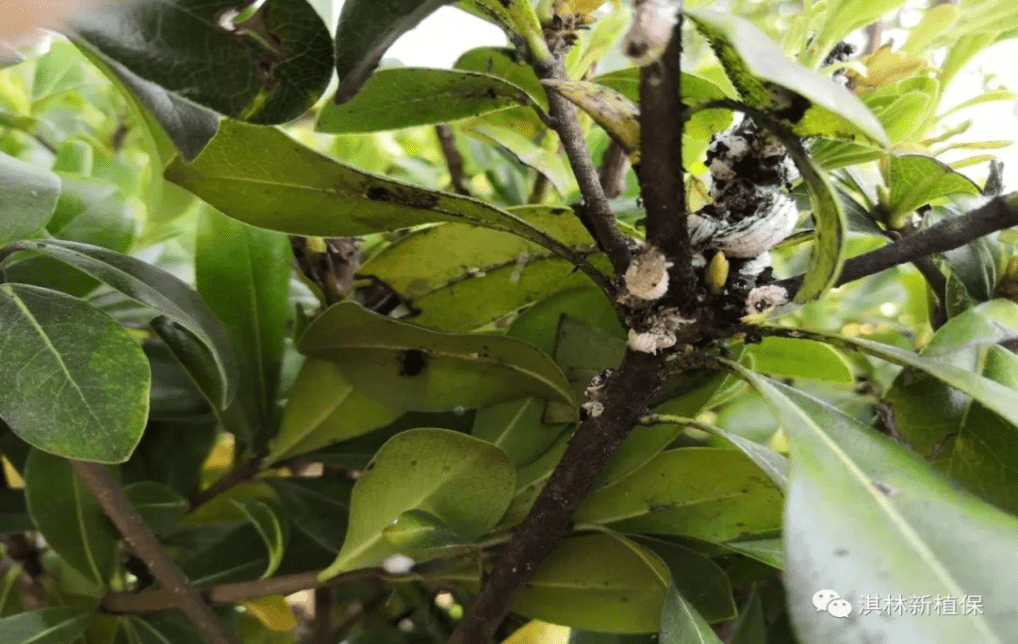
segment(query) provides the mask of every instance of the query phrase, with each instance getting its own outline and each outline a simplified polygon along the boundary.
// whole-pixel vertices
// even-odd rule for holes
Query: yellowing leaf
[[[543,83],[575,104],[594,119],[630,156],[631,161],[638,162],[640,136],[639,123],[639,107],[621,93],[609,87],[586,81],[546,80]]]
[[[297,626],[297,622],[291,607],[282,595],[275,595],[245,601],[240,604],[262,622],[268,628],[273,631],[288,632],[293,631]]]
[[[856,93],[864,94],[905,79],[910,78],[929,67],[926,58],[908,53],[891,51],[891,44],[886,44],[862,59],[866,71],[866,75],[851,74],[856,84]]]
[[[538,620],[533,620],[515,632],[507,639],[502,644],[569,644],[570,627],[551,624]]]

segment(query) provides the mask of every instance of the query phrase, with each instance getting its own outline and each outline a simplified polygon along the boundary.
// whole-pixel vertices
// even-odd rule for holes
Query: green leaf
[[[791,483],[784,531],[787,557],[786,584],[792,616],[802,641],[835,641],[844,635],[844,623],[814,609],[812,595],[821,589],[830,589],[852,599],[866,595],[952,597],[961,602],[965,594],[988,598],[1009,592],[1009,583],[998,571],[1018,564],[1018,520],[957,490],[911,452],[823,402],[741,369],[740,374],[769,399],[788,433],[792,449]],[[969,641],[1006,643],[1018,624],[1018,618],[1008,607],[986,602],[981,613],[954,620],[932,613],[882,615],[882,619],[859,619],[852,624],[855,637],[886,641],[917,640],[931,643]]]
[[[124,490],[127,497],[151,529],[158,534],[163,534],[171,532],[188,511],[189,507],[187,500],[171,488],[163,484],[152,481],[140,481],[126,486]]]
[[[385,540],[397,548],[400,552],[412,554],[416,556],[429,556],[429,552],[442,549],[447,550],[465,545],[465,540],[454,532],[438,517],[426,511],[414,508],[404,512],[382,531]]]
[[[526,45],[531,59],[537,62],[549,62],[552,56],[547,46],[542,27],[538,19],[530,0],[460,0],[457,4],[458,8],[494,23],[502,28],[511,42],[523,41]]]
[[[206,641],[203,635],[197,631],[195,626],[178,612],[166,611],[164,612],[138,616],[131,616],[126,618],[130,628],[137,637],[137,644],[204,644]]]
[[[668,583],[668,570],[655,556],[636,544],[621,537],[607,534],[593,534],[572,537],[563,541],[541,564],[513,605],[513,610],[526,616],[579,629],[611,633],[642,633],[655,632]]]
[[[134,213],[116,184],[107,180],[60,172],[61,192],[56,208],[45,229],[52,235],[61,239],[100,246],[119,252],[128,252],[134,238],[135,226]],[[50,257],[28,257],[13,264],[7,272],[8,281],[32,284],[82,297],[98,284],[97,280]]]
[[[84,635],[88,622],[88,618],[92,610],[87,608],[65,606],[20,613],[0,619],[0,640],[8,644],[67,644]]]
[[[782,50],[751,22],[733,15],[704,10],[686,10],[686,14],[696,23],[698,29],[707,37],[733,85],[737,87],[743,99],[753,106],[767,110],[785,107],[774,91],[774,86],[788,90],[809,100],[813,108],[825,110],[828,114],[820,121],[829,121],[822,132],[795,132],[800,135],[817,134],[847,138],[863,136],[883,146],[888,145],[888,138],[880,124],[863,102],[841,85],[786,58]]]
[[[826,16],[806,54],[808,66],[815,67],[839,41],[843,40],[848,34],[876,21],[882,16],[904,4],[904,0],[837,0],[828,4]]]
[[[221,124],[219,133],[193,163],[187,164],[178,159],[167,168],[167,178],[189,190],[227,215],[251,225],[293,234],[333,237],[354,236],[442,221],[457,221],[513,233],[548,247],[550,242],[540,230],[517,217],[477,200],[429,190],[362,172],[337,162],[298,143],[278,129],[261,127],[227,120]]]
[[[273,462],[291,455],[309,452],[333,443],[356,437],[388,424],[397,418],[403,411],[398,407],[391,407],[376,401],[354,388],[343,374],[343,367],[327,360],[311,358],[305,361],[287,400],[279,432],[271,444],[267,462]]]
[[[789,153],[794,160],[809,194],[813,217],[815,222],[814,244],[805,278],[794,298],[795,303],[803,303],[817,299],[834,286],[844,263],[847,243],[846,238],[848,226],[843,207],[833,187],[816,163],[797,146],[788,146]]]
[[[228,525],[218,524],[200,527],[189,532],[177,532],[174,536],[174,542],[183,542],[188,537],[197,539],[197,546],[191,555],[180,558],[180,566],[182,571],[195,586],[212,586],[220,584],[258,579],[269,566],[269,553],[257,528],[250,521],[239,524]]]
[[[283,478],[269,477],[264,479],[280,497],[281,504],[295,528],[320,545],[333,553],[338,553],[343,543],[343,536],[347,530],[351,491],[353,481],[345,477],[330,476],[317,478],[303,477],[291,477]]]
[[[908,216],[921,206],[933,203],[949,195],[959,194],[980,195],[981,191],[977,184],[938,160],[922,155],[889,156],[887,170],[887,182],[890,190],[889,215],[892,225]]]
[[[913,450],[942,472],[985,500],[1011,512],[1018,511],[1018,488],[1012,475],[1018,464],[1009,446],[1016,435],[1015,425],[1006,421],[971,397],[914,368],[905,368],[894,382],[883,399],[893,413],[894,428]],[[993,343],[999,337],[1018,334],[1018,306],[1006,300],[996,300],[972,308],[952,319],[938,331],[922,352],[923,356],[982,376],[1014,390],[1018,381],[1018,357]]]
[[[27,532],[33,529],[33,525],[27,509],[26,500],[24,490],[14,489],[2,489],[0,493],[0,534],[4,535]],[[0,614],[3,614],[3,601],[4,591],[0,586]]]
[[[150,373],[144,354],[133,338],[110,318],[86,303],[61,293],[26,285],[0,284],[0,325],[4,330],[4,340],[0,347],[0,362],[7,367],[0,371],[0,415],[18,436],[39,449],[70,458],[113,463],[127,460],[143,433],[148,412]]]
[[[854,382],[853,370],[848,360],[828,344],[787,338],[767,337],[759,344],[754,344],[747,347],[748,353],[753,356],[754,361],[753,366],[756,371],[782,377],[808,379],[847,383]]]
[[[544,248],[513,235],[491,229],[455,223],[445,223],[412,232],[394,242],[373,256],[360,267],[358,274],[376,276],[400,294],[401,298],[421,312],[413,318],[415,324],[451,331],[465,331],[475,329],[562,288],[564,284],[586,282],[586,277],[574,273],[573,265],[547,252]],[[570,208],[532,206],[509,209],[512,214],[542,229],[545,233],[577,251],[591,251],[594,241]]]
[[[307,111],[323,93],[331,78],[332,44],[328,28],[306,0],[267,0],[242,22],[233,22],[244,8],[229,0],[127,0],[79,15],[73,26],[77,36],[133,73],[187,99],[233,117],[259,123],[279,123],[292,120]]]
[[[291,252],[288,239],[283,235],[251,227],[206,208],[199,218],[195,252],[195,278],[197,290],[209,307],[224,324],[236,353],[240,376],[237,404],[241,405],[263,437],[275,428],[276,406],[288,305]]]
[[[117,563],[117,548],[118,534],[89,490],[73,471],[70,463],[65,459],[34,449],[29,455],[24,475],[28,508],[35,526],[45,538],[47,543],[65,561],[90,582],[102,588],[106,587]]]
[[[257,531],[268,552],[268,565],[260,577],[264,579],[268,577],[279,567],[283,557],[288,539],[286,528],[287,524],[282,523],[276,513],[266,502],[253,498],[243,498],[241,499],[230,499],[234,506],[241,510]]]
[[[708,448],[683,448],[663,452],[641,468],[617,482],[594,491],[581,503],[574,516],[578,522],[607,524],[620,531],[686,535],[717,543],[738,539],[743,535],[775,530],[779,527],[782,502],[781,493],[750,459],[735,450]]]
[[[564,424],[548,424],[542,422],[546,402],[539,398],[531,398],[501,402],[481,408],[477,412],[471,434],[500,448],[510,457],[517,468],[530,464],[547,451],[562,431]]]
[[[720,566],[708,557],[693,549],[679,544],[652,537],[635,537],[634,541],[656,554],[667,566],[671,574],[672,583],[687,602],[707,621],[713,623],[733,618],[738,614],[732,596],[732,586],[728,577]]]
[[[0,214],[0,244],[11,242],[31,236],[45,226],[54,212],[60,192],[60,181],[56,175],[44,169],[4,154],[0,153]]]
[[[434,11],[453,0],[347,0],[343,3],[335,38],[335,62],[340,82],[334,102],[342,104],[354,97],[365,83],[391,45],[404,33],[412,29]]]
[[[452,66],[456,69],[478,72],[503,79],[509,83],[522,89],[544,110],[548,108],[546,92],[544,87],[531,66],[520,60],[515,49],[504,47],[478,47],[465,52]]]
[[[105,56],[86,42],[76,39],[75,44],[97,69],[101,72],[118,88],[136,116],[146,124],[142,134],[152,157],[150,161],[154,173],[158,175],[178,150],[185,160],[193,160],[213,137],[218,129],[219,117],[216,113],[190,102],[150,81],[143,79],[120,64]]]
[[[544,80],[544,84],[570,101],[589,115],[599,125],[633,158],[637,160],[640,143],[639,112],[638,105],[619,92],[609,87],[586,81]]]
[[[947,4],[931,6],[925,10],[919,24],[909,30],[908,38],[902,47],[902,51],[917,54],[925,52],[942,34],[949,33],[949,29],[958,19],[961,13],[957,5]]]
[[[662,644],[722,644],[714,631],[699,612],[681,595],[673,583],[669,585],[661,616],[659,640]]]
[[[536,144],[515,129],[488,124],[475,124],[468,127],[467,132],[481,139],[503,147],[519,161],[544,175],[552,184],[560,195],[569,195],[575,188],[575,182],[566,162],[555,152]]]
[[[372,313],[355,303],[339,303],[331,307],[310,324],[300,341],[300,350],[311,357],[328,359],[339,365],[343,376],[355,389],[394,409],[425,411],[441,411],[462,407],[472,408],[529,394],[573,404],[568,383],[559,368],[544,354],[523,342],[502,336],[475,334],[446,334],[428,330]]]
[[[493,75],[476,72],[411,67],[380,70],[374,74],[351,100],[340,104],[332,103],[325,105],[319,115],[316,125],[318,131],[337,134],[381,131],[420,125],[450,122],[512,107],[523,106],[541,109],[532,97],[524,89]]]
[[[56,240],[43,241],[24,241],[8,246],[8,250],[29,250],[57,259],[102,281],[133,300],[154,309],[195,336],[210,353],[215,366],[220,392],[213,402],[222,409],[232,400],[236,389],[237,369],[232,347],[222,326],[197,294],[179,279],[143,261],[95,246]]]
[[[345,570],[378,564],[399,550],[384,539],[384,529],[408,510],[421,509],[437,517],[456,534],[468,541],[476,540],[494,526],[507,508],[515,487],[515,470],[507,455],[488,443],[454,431],[427,428],[404,431],[388,441],[379,451],[355,485],[351,500],[350,523],[343,547],[335,561],[319,577],[326,580]]]

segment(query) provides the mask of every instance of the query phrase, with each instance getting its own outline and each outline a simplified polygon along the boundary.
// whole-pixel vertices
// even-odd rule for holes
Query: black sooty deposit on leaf
[[[415,349],[411,349],[402,352],[400,355],[400,370],[399,375],[411,377],[420,375],[425,369],[427,365],[428,357],[425,352]]]

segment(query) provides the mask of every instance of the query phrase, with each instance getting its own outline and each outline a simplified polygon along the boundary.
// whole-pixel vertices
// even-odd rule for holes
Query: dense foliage
[[[939,642],[1009,642],[1018,628],[1012,593],[1018,557],[1018,356],[1017,198],[1003,193],[990,141],[970,141],[955,116],[973,105],[1015,98],[996,86],[960,105],[943,105],[944,90],[977,52],[1017,34],[1018,4],[994,0],[931,4],[897,45],[881,43],[876,25],[899,30],[900,0],[733,4],[729,14],[685,2],[680,73],[669,0],[609,4],[596,0],[462,0],[454,5],[504,27],[511,45],[468,50],[450,70],[377,65],[394,40],[448,0],[346,0],[336,26],[327,1],[124,0],[81,15],[68,28],[21,49],[0,72],[0,643],[103,643],[463,642],[477,631],[513,644]],[[597,435],[619,437],[586,460],[577,456]],[[768,224],[762,237],[739,238],[752,218]],[[949,164],[937,158],[952,150],[976,151]]]

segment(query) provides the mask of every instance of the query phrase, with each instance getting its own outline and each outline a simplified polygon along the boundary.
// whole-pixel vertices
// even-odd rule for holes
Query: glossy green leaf
[[[815,223],[814,246],[810,255],[809,266],[802,284],[794,298],[795,303],[803,303],[817,299],[834,286],[844,264],[847,242],[846,238],[848,226],[843,208],[833,187],[823,172],[809,156],[801,153],[799,148],[793,147],[788,150],[798,169],[809,194],[812,212]]]
[[[287,524],[282,523],[274,510],[266,502],[253,498],[244,498],[240,499],[230,499],[234,506],[241,510],[257,531],[268,552],[268,564],[260,578],[268,578],[279,566],[283,557],[288,539],[288,535],[285,529]]]
[[[808,50],[807,57],[809,66],[815,67],[837,43],[854,31],[879,20],[883,16],[904,4],[904,0],[836,0],[828,5],[824,19]]]
[[[888,145],[888,138],[880,124],[864,103],[845,88],[829,78],[805,68],[785,56],[781,49],[750,21],[730,14],[703,10],[686,10],[687,14],[710,41],[729,78],[746,101],[758,108],[769,109],[785,107],[773,90],[773,86],[783,88],[809,100],[814,109],[823,109],[826,113],[824,117],[814,117],[821,121],[827,121],[820,132],[796,132],[801,135],[814,134],[844,138],[863,136],[881,145]]]
[[[783,570],[785,558],[781,538],[766,538],[746,541],[729,542],[725,544],[726,547],[779,570]],[[787,489],[787,482],[783,489]]]
[[[170,533],[176,526],[178,521],[189,511],[188,501],[171,488],[163,484],[152,481],[140,481],[124,487],[124,492],[128,499],[152,530],[158,534]]]
[[[633,538],[635,542],[653,552],[669,568],[672,582],[683,598],[691,604],[694,610],[709,622],[713,623],[733,618],[738,614],[732,595],[732,585],[724,570],[709,557],[689,547],[658,538],[638,536]]]
[[[290,477],[284,478],[268,477],[266,481],[280,497],[281,506],[289,517],[295,529],[305,534],[321,546],[334,553],[338,553],[343,543],[343,539],[347,529],[347,517],[349,512],[351,488],[355,482],[344,477]]]
[[[281,131],[227,120],[221,124],[219,133],[192,164],[176,161],[167,168],[167,178],[189,190],[227,215],[254,226],[295,234],[332,237],[361,235],[441,221],[457,221],[514,233],[546,246],[549,242],[541,231],[517,217],[477,200],[429,190],[365,173],[337,162],[296,142]]]
[[[215,366],[220,393],[213,402],[222,408],[231,401],[235,392],[237,376],[236,360],[228,338],[222,326],[197,294],[178,278],[143,261],[98,247],[56,240],[43,241],[22,241],[8,248],[33,251],[61,261],[104,282],[133,300],[154,309],[195,336],[208,351]]]
[[[294,119],[307,111],[324,91],[332,75],[332,43],[328,29],[306,0],[268,0],[242,22],[234,22],[244,8],[228,0],[126,0],[79,15],[73,27],[77,36],[136,75],[195,102],[230,116],[259,123],[280,123]]]
[[[827,344],[816,342],[774,337],[767,337],[759,344],[750,345],[747,349],[754,361],[753,366],[756,371],[782,377],[797,378],[849,383],[854,381],[854,375],[850,363],[838,351]]]
[[[442,521],[456,534],[469,541],[475,540],[493,527],[505,511],[512,497],[515,486],[515,470],[506,454],[488,443],[460,433],[441,429],[414,429],[399,434],[385,444],[356,483],[351,500],[350,523],[343,547],[336,560],[319,577],[325,580],[345,570],[378,564],[399,550],[384,539],[384,529],[408,510],[419,509],[430,513]]]
[[[514,128],[510,128],[487,124],[470,125],[467,132],[491,143],[500,145],[522,163],[534,169],[548,179],[560,195],[569,195],[575,188],[575,182],[565,160],[555,152],[536,144]]]
[[[426,511],[414,508],[402,513],[389,525],[382,530],[385,540],[404,553],[414,554],[420,552],[427,554],[428,550],[445,549],[459,546],[465,543],[464,539],[451,530],[441,519]]]
[[[952,596],[959,601],[959,615],[964,615],[964,596],[971,595],[988,598],[1008,591],[1009,583],[998,571],[1017,564],[1018,520],[958,490],[908,450],[821,401],[742,369],[740,374],[769,399],[789,435],[792,448],[791,483],[784,532],[787,558],[786,583],[789,593],[788,604],[799,635],[805,641],[838,641],[845,636],[845,623],[813,608],[812,597],[820,589],[831,589],[849,599],[869,595],[910,597],[915,595]],[[882,619],[848,621],[854,637],[895,641],[954,642],[962,641],[1007,642],[1018,620],[1011,608],[986,601],[979,612],[954,621],[932,612],[882,615]]]
[[[638,545],[621,537],[605,534],[593,534],[567,538],[542,562],[524,590],[513,603],[513,610],[529,617],[580,629],[610,633],[642,633],[655,632],[668,583],[668,570],[655,556]]]
[[[316,124],[316,130],[336,134],[381,131],[420,125],[450,122],[516,106],[525,106],[541,109],[525,90],[496,76],[477,72],[407,67],[381,70],[374,74],[351,100],[340,104],[330,103],[323,107]]]
[[[364,85],[390,46],[404,33],[412,29],[434,11],[453,0],[347,0],[343,3],[335,38],[335,62],[340,82],[335,99],[335,103],[344,103],[353,98]]]
[[[65,644],[74,641],[85,633],[91,609],[78,607],[62,606],[15,614],[0,619],[0,640],[8,644]]]
[[[0,244],[30,237],[45,226],[54,212],[60,192],[60,181],[56,175],[44,169],[4,154],[0,154],[0,226]]]
[[[938,160],[922,155],[889,156],[887,171],[887,181],[890,191],[889,214],[892,222],[911,215],[919,207],[936,201],[953,194],[980,195],[982,190],[974,182]]]
[[[199,218],[195,252],[195,278],[197,290],[209,307],[224,324],[236,353],[240,376],[238,396],[234,404],[240,404],[262,437],[275,428],[276,405],[288,308],[291,251],[288,239],[284,235],[254,228],[207,209]]]
[[[117,563],[117,548],[118,534],[89,490],[73,471],[70,463],[65,459],[34,449],[29,455],[24,475],[28,508],[36,527],[45,538],[47,543],[72,567],[90,582],[102,588],[107,585]]]
[[[476,437],[491,443],[502,450],[510,457],[517,468],[527,465],[533,462],[553,444],[563,429],[564,424],[551,424],[542,422],[545,408],[545,401],[539,398],[530,398],[501,402],[481,408],[477,412],[471,434]]]
[[[659,640],[662,644],[721,644],[721,641],[703,617],[678,591],[673,583],[669,585],[661,616]]]
[[[640,146],[639,109],[638,105],[616,90],[593,82],[586,81],[546,80],[543,83],[553,91],[557,92],[575,104],[590,116],[599,125],[630,155],[637,154]]]
[[[174,541],[181,545],[192,545],[186,540],[194,539],[193,547],[186,549],[191,553],[179,559],[181,570],[195,586],[212,586],[220,584],[258,579],[269,566],[269,552],[258,530],[251,522],[246,521],[237,525],[214,524],[174,534]]]
[[[1017,431],[1015,425],[1006,421],[969,396],[913,368],[905,368],[883,398],[893,415],[894,428],[915,452],[925,457],[927,461],[980,497],[1010,512],[1018,511],[1018,488],[1012,475],[1018,464],[1010,447]],[[923,356],[982,376],[1013,390],[1018,386],[1018,357],[992,342],[1018,332],[1018,306],[1006,300],[995,300],[971,309],[952,319],[938,331],[922,352]]]
[[[0,284],[0,325],[4,330],[0,361],[6,367],[0,371],[0,415],[18,436],[39,449],[70,458],[112,463],[126,461],[142,436],[148,412],[150,373],[144,354],[131,335],[103,313],[84,302],[57,292],[26,285]]]
[[[218,412],[219,402],[225,398],[227,394],[223,381],[219,377],[219,370],[215,357],[195,335],[179,324],[165,316],[159,316],[150,320],[150,326],[154,332],[162,341],[210,406]],[[224,429],[246,440],[250,440],[250,429],[245,423],[237,407],[230,405],[216,416],[222,421]]]
[[[559,368],[545,354],[518,340],[495,335],[438,333],[372,313],[354,303],[339,303],[331,307],[309,325],[300,342],[300,350],[311,357],[327,359],[339,365],[343,376],[355,389],[392,408],[422,411],[442,411],[460,407],[476,407],[529,394],[573,404],[568,383]]]
[[[267,461],[273,462],[290,455],[309,452],[333,443],[353,438],[388,424],[397,418],[402,412],[401,408],[389,406],[374,400],[354,388],[343,374],[342,366],[323,359],[311,358],[305,361],[287,400],[279,432],[271,444]]]
[[[576,521],[607,524],[623,532],[653,532],[665,534],[682,534],[717,543],[738,539],[743,535],[775,530],[779,527],[782,502],[781,493],[750,459],[735,450],[708,448],[684,448],[663,452],[641,468],[617,482],[594,491],[581,504],[575,514]]]

